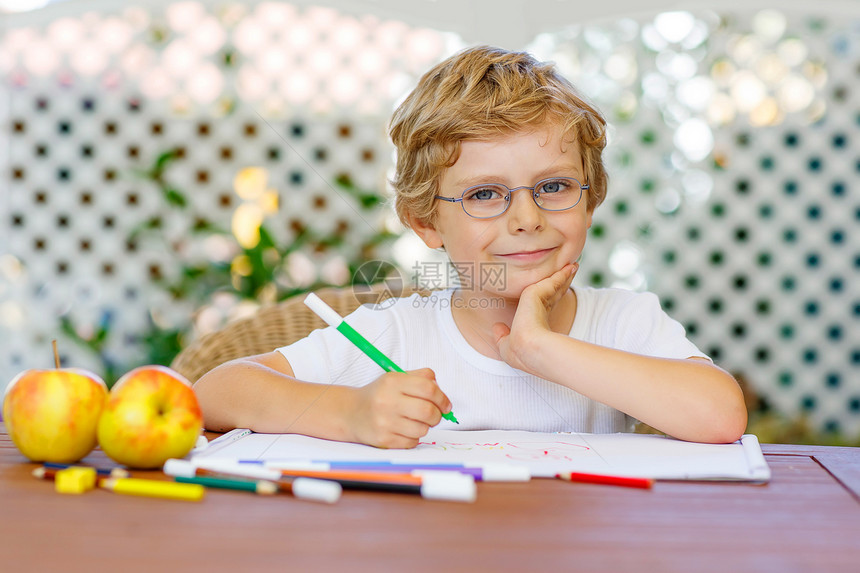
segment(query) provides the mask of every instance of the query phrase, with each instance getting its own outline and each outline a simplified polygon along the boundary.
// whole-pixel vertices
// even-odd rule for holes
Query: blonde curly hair
[[[409,215],[425,225],[435,222],[435,200],[443,170],[456,162],[459,155],[459,143],[464,140],[482,140],[554,122],[563,127],[563,140],[575,139],[583,159],[585,175],[590,188],[587,193],[587,208],[591,213],[606,197],[607,175],[601,158],[606,143],[606,122],[599,112],[579,95],[571,83],[561,76],[552,63],[540,62],[525,52],[512,52],[490,46],[480,46],[464,50],[438,64],[423,76],[416,87],[392,115],[389,132],[397,151],[396,170],[392,184],[395,194],[395,208],[401,221],[409,227]]]

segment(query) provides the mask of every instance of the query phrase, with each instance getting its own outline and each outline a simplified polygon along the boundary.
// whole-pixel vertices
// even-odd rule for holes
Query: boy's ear
[[[432,223],[425,223],[418,220],[412,216],[408,216],[409,225],[412,229],[422,240],[429,248],[434,249],[441,248],[443,244],[441,236],[436,230]]]

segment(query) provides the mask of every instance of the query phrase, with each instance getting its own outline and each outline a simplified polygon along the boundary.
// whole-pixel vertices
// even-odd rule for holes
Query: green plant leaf
[[[171,162],[179,158],[179,151],[176,149],[171,149],[158,155],[151,171],[151,176],[161,176]]]
[[[167,188],[163,190],[164,196],[167,202],[171,205],[177,207],[184,208],[188,205],[188,201],[185,195],[177,190],[173,188]]]

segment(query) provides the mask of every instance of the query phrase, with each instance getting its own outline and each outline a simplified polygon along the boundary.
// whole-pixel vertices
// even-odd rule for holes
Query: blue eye
[[[571,184],[568,180],[564,179],[548,180],[542,184],[539,190],[540,193],[552,194],[568,190],[571,186]]]
[[[468,190],[465,194],[463,198],[468,201],[482,201],[497,200],[503,198],[506,194],[502,192],[499,188],[489,186],[487,187],[481,187]]]

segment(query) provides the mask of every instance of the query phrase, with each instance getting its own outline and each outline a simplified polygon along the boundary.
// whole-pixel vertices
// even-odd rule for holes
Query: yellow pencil
[[[194,501],[198,501],[202,499],[205,493],[205,487],[198,484],[187,484],[165,481],[134,478],[108,478],[99,481],[100,487],[122,494]]]

